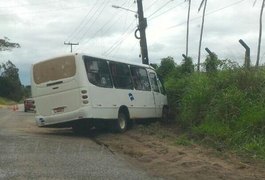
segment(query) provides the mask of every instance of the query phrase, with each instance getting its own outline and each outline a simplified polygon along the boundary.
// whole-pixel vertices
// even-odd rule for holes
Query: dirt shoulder
[[[124,154],[130,160],[146,170],[152,175],[168,179],[214,179],[265,179],[265,167],[263,163],[243,160],[233,154],[221,152],[192,143],[193,144],[180,145],[181,143],[185,144],[185,141],[179,139],[180,134],[172,132],[169,128],[165,128],[158,124],[154,124],[155,128],[151,126],[151,131],[149,127],[138,125],[132,129],[123,134],[102,133],[96,135],[95,140],[105,145],[114,152],[118,152]]]

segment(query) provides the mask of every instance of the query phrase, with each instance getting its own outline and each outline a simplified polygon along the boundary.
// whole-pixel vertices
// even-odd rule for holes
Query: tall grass
[[[217,71],[214,73],[196,73],[180,78],[176,78],[173,76],[167,80],[166,87],[168,90],[171,104],[177,111],[176,121],[183,127],[198,137],[209,139],[216,144],[222,144],[222,147],[225,147],[249,153],[255,157],[260,157],[265,159],[265,68],[246,70],[242,68],[236,68],[238,69]],[[179,102],[176,105],[175,101]]]
[[[0,97],[0,105],[10,105],[15,103],[15,102],[2,97]]]

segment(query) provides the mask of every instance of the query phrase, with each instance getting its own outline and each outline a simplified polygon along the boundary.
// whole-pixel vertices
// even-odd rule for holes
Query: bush
[[[184,75],[181,71],[181,67],[176,67],[175,72],[170,75],[165,84],[168,94],[169,103],[173,108],[177,114],[176,121],[190,133],[202,138],[206,137],[212,139],[217,144],[223,144],[230,148],[249,153],[254,156],[265,158],[265,72],[265,68],[253,69],[248,70],[231,65],[231,60],[227,66],[222,60],[222,64],[223,69],[219,69],[211,73],[199,72],[187,74]]]

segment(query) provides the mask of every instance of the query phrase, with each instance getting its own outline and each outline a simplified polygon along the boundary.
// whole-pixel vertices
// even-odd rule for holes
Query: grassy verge
[[[176,120],[187,133],[192,135],[196,140],[209,144],[219,150],[229,149],[254,158],[265,159],[265,72],[264,68],[248,70],[240,69],[218,71],[214,73],[194,73],[188,76],[181,78],[171,77],[166,83],[169,99],[177,98],[178,106],[170,106],[176,107],[175,111],[178,112]],[[180,143],[185,144],[187,139],[183,138]]]
[[[10,100],[2,97],[0,97],[0,108],[2,108],[9,105],[15,104],[16,102]]]

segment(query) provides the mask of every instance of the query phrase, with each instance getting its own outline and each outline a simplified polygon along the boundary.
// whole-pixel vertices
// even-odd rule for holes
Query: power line
[[[99,1],[96,1],[93,5],[88,11],[88,12],[85,16],[80,22],[76,28],[74,30],[66,39],[66,41],[70,40],[72,37],[76,32],[77,30],[79,32],[81,26],[85,24],[84,23],[86,19],[88,16],[89,15],[90,15],[96,6]]]
[[[213,14],[222,10],[233,6],[241,3],[244,1],[247,1],[245,0],[242,0],[238,1],[234,3],[232,3],[226,6],[219,9],[217,9],[213,11],[206,13],[205,16],[207,16]],[[175,28],[181,25],[186,24],[187,21],[186,21],[184,22],[183,22],[179,24],[171,26],[165,29],[170,29]],[[201,16],[194,18],[190,19],[190,21],[193,21],[197,19],[199,19],[203,16]]]
[[[150,21],[165,14],[174,9],[177,7],[178,7],[186,2],[182,2],[178,4],[177,5],[170,8],[164,11],[156,16],[149,18],[148,21]]]
[[[132,24],[129,26],[128,25],[128,30],[124,33],[120,39],[114,43],[113,44],[112,46],[103,53],[106,57],[107,56],[112,53],[115,49],[119,47],[124,40],[128,38],[130,33],[134,32],[134,29],[129,32],[128,31],[130,27]]]
[[[99,12],[94,20],[90,25],[88,29],[82,34],[81,38],[79,38],[79,42],[80,41],[86,36],[89,31],[90,28],[94,26],[92,25],[94,25],[96,21],[103,12],[103,11],[106,7],[108,2],[109,1],[105,0],[104,1],[102,4],[103,8],[102,6],[101,12],[100,10]],[[92,19],[96,13],[94,13],[92,17],[89,19]]]
[[[106,34],[110,29],[114,27],[114,24],[118,21],[120,21],[120,16],[118,15],[122,13],[122,11],[120,11],[116,16],[115,15],[113,19],[113,17],[109,17],[111,18],[107,20],[107,23],[103,23],[105,24],[95,32],[92,36],[93,37],[95,37],[100,31],[102,34]],[[88,39],[84,42],[82,43],[85,44],[89,43],[92,39]],[[105,29],[107,30],[102,31],[104,28],[108,26],[109,25],[108,29]]]
[[[110,16],[110,17],[104,25],[95,32],[92,36],[93,37],[95,37],[100,31],[102,34],[106,34],[110,29],[114,27],[114,24],[118,21],[120,21],[120,14],[123,12],[121,11],[114,16]],[[85,44],[89,43],[92,39],[86,39],[85,42],[82,43]],[[128,0],[121,5],[123,6],[127,3],[132,1],[130,0]],[[109,27],[107,29],[102,32],[102,31],[105,27]],[[80,47],[76,50],[81,50],[85,48],[83,48]]]
[[[154,4],[155,4],[160,0],[155,0],[157,1],[153,1],[153,3],[144,10],[146,11],[151,8]]]
[[[160,7],[150,15],[147,17],[150,18],[151,17],[162,9],[166,6],[171,2],[175,0],[169,0],[169,1],[165,3],[165,4]]]
[[[134,22],[133,20],[131,24],[130,22],[130,24],[127,28],[126,32],[124,33],[123,34],[121,38],[119,40],[112,44],[112,46],[103,53],[103,54],[107,56],[108,55],[116,49],[114,48],[117,48],[129,35],[131,33],[135,30],[134,29],[129,32],[128,32],[133,24]]]

